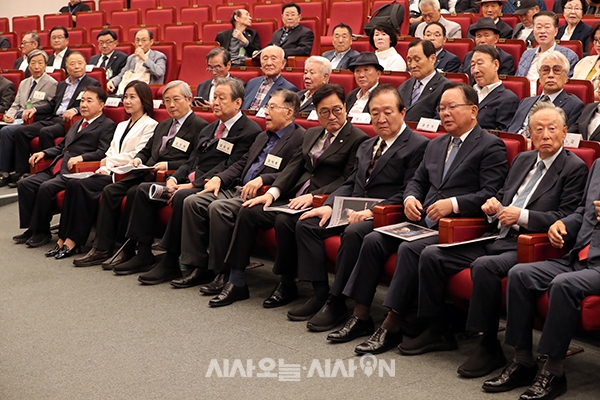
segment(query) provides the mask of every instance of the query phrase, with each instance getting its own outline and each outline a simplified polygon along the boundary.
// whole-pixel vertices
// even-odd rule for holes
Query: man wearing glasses
[[[124,67],[127,61],[127,54],[115,49],[118,43],[117,41],[118,37],[116,33],[109,29],[104,29],[97,34],[97,41],[100,54],[94,55],[89,59],[88,64],[99,68],[105,68],[107,80],[109,80],[114,76],[119,75],[121,71]]]
[[[193,105],[197,107],[206,106],[211,106],[217,81],[220,78],[226,78],[231,77],[229,72],[231,67],[231,57],[229,51],[222,47],[216,47],[207,54],[206,59],[207,70],[213,77],[198,84],[197,90]],[[241,82],[245,85],[244,81],[239,81]]]
[[[528,116],[529,112],[535,103],[542,101],[548,101],[563,109],[567,116],[567,126],[573,125],[578,119],[584,107],[584,103],[573,94],[569,94],[564,91],[564,87],[568,79],[567,76],[569,66],[569,62],[565,56],[557,51],[550,51],[542,54],[539,59],[536,66],[538,70],[542,89],[542,94],[538,96],[534,96],[526,98],[521,101],[507,131],[522,134],[529,137],[528,122]]]
[[[72,50],[68,49],[69,37],[67,29],[61,26],[55,26],[50,31],[50,43],[54,53],[49,56],[47,66],[56,69],[62,69],[66,70],[66,60]]]
[[[119,74],[110,79],[107,83],[107,88],[112,92],[116,92],[117,95],[122,95],[125,87],[131,80],[139,80],[149,84],[160,84],[164,83],[167,62],[165,54],[150,48],[154,43],[152,30],[144,29],[139,29],[135,35],[135,43],[136,49],[134,53],[127,58],[126,64]]]
[[[27,57],[30,52],[37,49],[41,46],[40,38],[37,34],[32,32],[29,32],[24,35],[22,39],[20,48],[23,56],[17,59],[14,64],[13,69],[20,70],[25,72],[25,77],[30,77],[30,70],[29,72]]]

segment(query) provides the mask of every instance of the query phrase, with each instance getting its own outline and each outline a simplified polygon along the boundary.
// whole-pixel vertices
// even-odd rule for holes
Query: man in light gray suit
[[[360,53],[351,48],[352,40],[352,31],[351,27],[343,23],[340,23],[333,28],[333,39],[332,43],[334,47],[334,50],[327,51],[322,54],[322,56],[328,59],[331,63],[333,69],[349,69],[349,66]]]
[[[165,54],[151,49],[154,42],[153,37],[153,33],[147,29],[139,29],[135,35],[135,41],[136,49],[134,53],[128,57],[127,62],[125,66],[118,75],[114,77],[107,82],[107,88],[112,92],[116,92],[117,95],[122,95],[125,86],[132,80],[140,80],[150,84],[160,84],[164,83],[167,62]]]

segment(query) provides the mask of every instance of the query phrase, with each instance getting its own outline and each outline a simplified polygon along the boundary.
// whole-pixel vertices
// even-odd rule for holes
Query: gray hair
[[[544,62],[548,59],[553,59],[558,61],[562,63],[565,71],[568,74],[570,70],[570,64],[568,60],[565,55],[555,50],[543,52],[540,56],[537,62],[537,69],[538,74]]]
[[[274,45],[270,45],[261,50],[263,51],[273,48],[278,49],[281,55],[281,58],[284,59],[285,57],[285,53],[284,49],[278,46]]]
[[[423,6],[433,6],[435,10],[440,10],[441,8],[439,0],[421,0],[419,3],[419,9],[422,9]]]
[[[25,35],[22,36],[24,37],[28,35],[30,36],[31,40],[37,42],[37,46],[40,47],[41,45],[41,40],[39,35],[35,32],[28,31]]]
[[[319,65],[319,70],[323,76],[326,74],[331,75],[332,69],[331,63],[327,58],[320,56],[310,56],[305,62],[305,66],[310,63],[320,64]]]
[[[163,96],[169,90],[176,87],[180,87],[180,88],[182,95],[188,98],[193,96],[192,91],[188,83],[184,81],[180,80],[176,80],[169,82],[165,87],[163,91]]]
[[[565,112],[562,108],[558,107],[551,102],[547,101],[539,101],[533,105],[529,112],[528,117],[528,125],[530,133],[533,130],[532,121],[535,114],[542,110],[554,110],[560,115],[563,126],[567,127],[567,116]]]
[[[277,89],[272,92],[270,97],[282,97],[284,105],[292,109],[293,113],[292,118],[295,120],[299,112],[300,106],[300,101],[299,97],[296,93],[291,91],[287,89]]]
[[[42,50],[36,49],[32,51],[27,55],[27,59],[28,63],[30,63],[32,58],[36,56],[42,55],[46,64],[47,64],[48,60],[48,56],[46,52]]]
[[[237,99],[244,99],[245,89],[243,83],[239,80],[235,78],[231,77],[225,78],[218,78],[215,83],[215,90],[219,86],[224,85],[228,85],[231,89],[231,100],[235,101]]]

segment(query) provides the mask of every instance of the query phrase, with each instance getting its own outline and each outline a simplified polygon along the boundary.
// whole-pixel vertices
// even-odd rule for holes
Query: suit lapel
[[[567,157],[564,148],[554,161],[551,166],[545,174],[532,195],[529,200],[526,207],[541,197],[547,192],[555,185],[558,180],[559,175],[564,165],[565,159]]]
[[[504,91],[504,86],[501,84],[489,93],[479,104],[479,109],[483,108],[486,104],[492,101],[501,96],[501,95]]]
[[[523,156],[527,158],[519,170],[517,177],[512,183],[511,187],[506,191],[502,200],[503,205],[508,206],[511,202],[519,188],[522,184],[525,178],[529,172],[532,168],[537,158],[537,154],[535,151]]]
[[[564,107],[564,105],[568,100],[569,99],[565,91],[563,90],[556,98],[553,103],[558,107]]]
[[[371,174],[369,181],[367,184],[372,181],[374,178],[394,155],[396,153],[406,146],[410,138],[413,133],[408,127],[406,127],[392,145],[379,159],[375,165]],[[379,142],[375,141],[375,145]],[[371,151],[371,156],[373,153]]]
[[[476,146],[481,138],[482,130],[476,127],[470,133],[465,141],[460,147],[457,154],[449,168],[444,179],[442,180],[442,184],[448,179],[465,158]],[[442,176],[443,174],[443,168],[442,170]]]
[[[310,154],[310,151],[321,136],[325,131],[324,127],[315,132],[314,137],[313,137],[303,142],[303,153],[306,165],[311,166],[311,172],[317,164],[313,165]]]
[[[344,144],[345,140],[349,137],[352,126],[351,122],[346,122],[346,123],[342,130],[338,134],[330,145],[316,161],[315,166],[323,160],[331,155],[336,153]]]

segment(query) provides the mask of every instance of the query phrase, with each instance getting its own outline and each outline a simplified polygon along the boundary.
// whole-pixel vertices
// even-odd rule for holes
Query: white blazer
[[[585,80],[590,72],[593,68],[598,58],[598,55],[593,55],[582,58],[575,66],[573,74],[572,79],[581,79]]]

